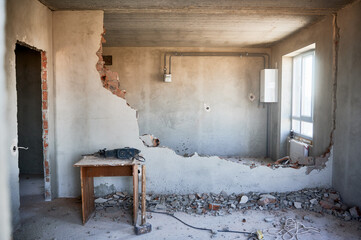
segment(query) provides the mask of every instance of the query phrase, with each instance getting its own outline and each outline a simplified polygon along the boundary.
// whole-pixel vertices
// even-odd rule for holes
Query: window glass
[[[300,121],[296,120],[292,120],[292,128],[296,133],[300,133],[300,129],[301,131],[300,126]]]
[[[302,116],[304,116],[311,117],[312,105],[312,89],[313,69],[313,55],[308,55],[303,58],[302,71]]]
[[[302,121],[301,124],[301,134],[306,136],[311,137],[313,136],[313,123]]]
[[[294,132],[303,136],[313,138],[313,93],[314,71],[314,64],[315,58],[314,51],[310,52],[303,53],[293,58],[293,67],[292,90],[292,128]]]
[[[292,85],[293,89],[292,114],[293,116],[300,117],[300,110],[301,104],[300,100],[301,100],[300,96],[301,90],[301,62],[302,58],[299,57],[294,59],[294,63],[293,79],[293,83]]]

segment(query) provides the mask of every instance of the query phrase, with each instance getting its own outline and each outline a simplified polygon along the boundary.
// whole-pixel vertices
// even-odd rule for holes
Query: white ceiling
[[[308,25],[320,20],[325,16],[334,12],[352,2],[354,0],[137,0],[44,0],[39,1],[53,10],[104,10],[104,26],[106,30],[106,37],[107,43],[103,46],[152,46],[175,47],[179,46],[200,47],[267,47]]]

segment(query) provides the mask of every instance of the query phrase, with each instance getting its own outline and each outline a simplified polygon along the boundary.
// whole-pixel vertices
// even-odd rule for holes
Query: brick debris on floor
[[[224,192],[218,194],[210,193],[179,195],[173,194],[167,195],[147,194],[146,201],[147,210],[174,212],[185,212],[189,214],[200,214],[219,216],[230,214],[235,211],[258,210],[272,210],[295,209],[303,209],[320,213],[325,213],[333,215],[346,221],[353,220],[361,221],[361,210],[357,207],[350,207],[342,203],[340,194],[332,189],[312,188],[314,189],[305,189],[293,192],[275,193],[262,193],[250,192],[246,194],[228,194]],[[133,200],[133,196],[125,192],[116,192],[95,200],[96,210],[104,210],[116,208],[128,210],[132,208]]]

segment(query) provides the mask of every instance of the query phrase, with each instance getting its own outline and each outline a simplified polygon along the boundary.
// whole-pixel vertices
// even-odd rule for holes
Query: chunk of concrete
[[[239,202],[240,204],[244,204],[248,202],[249,198],[245,195],[243,195],[240,200]]]
[[[302,208],[302,204],[299,202],[294,202],[294,207],[297,209],[301,209]]]
[[[159,140],[158,138],[154,137],[154,136],[149,134],[145,134],[145,135],[140,136],[140,138],[143,142],[145,146],[150,147],[155,147],[159,146],[160,141]]]
[[[352,207],[354,208],[350,208],[349,211],[351,215],[353,218],[357,218],[361,217],[361,212],[359,208],[357,207]]]
[[[267,222],[273,222],[274,220],[274,218],[272,217],[268,217],[264,218],[264,221]]]
[[[264,195],[260,195],[260,198],[257,203],[259,204],[257,205],[265,206],[271,203],[276,203],[276,198],[273,196],[269,194],[262,194]]]
[[[101,204],[107,202],[107,199],[101,198],[97,198],[97,200],[96,198],[94,202],[97,203]]]

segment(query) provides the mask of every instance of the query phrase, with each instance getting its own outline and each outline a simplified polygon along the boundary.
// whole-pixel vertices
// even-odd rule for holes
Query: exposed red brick
[[[108,88],[113,91],[119,89],[119,82],[117,81],[111,80],[107,82],[108,84]]]
[[[100,76],[101,82],[102,80],[103,87],[107,89],[117,96],[122,98],[125,99],[125,94],[126,92],[124,90],[120,89],[119,76],[117,72],[114,72],[109,69],[108,70],[104,64],[104,63],[102,55],[103,51],[102,48],[102,44],[106,42],[105,38],[104,37],[105,33],[105,29],[104,29],[102,34],[101,35],[101,39],[100,46],[96,54],[99,58],[97,64],[96,63],[96,68]]]
[[[47,90],[47,84],[46,80],[43,80],[42,85],[42,90]]]
[[[216,211],[220,209],[220,204],[213,203],[209,203],[208,208],[211,210],[216,210]]]
[[[46,148],[48,147],[48,144],[46,140],[43,140],[43,147]]]
[[[43,101],[47,101],[48,99],[48,92],[47,91],[43,91],[42,94],[42,99]]]
[[[48,108],[48,106],[47,101],[42,101],[42,108],[43,110],[47,110]]]
[[[47,158],[48,154],[48,132],[49,134],[48,127],[48,117],[47,113],[48,107],[48,94],[47,89],[48,91],[47,76],[47,59],[46,52],[42,50],[41,55],[41,64],[42,70],[41,74],[42,82],[42,106],[43,134],[43,150],[44,166],[45,170],[46,182],[50,183],[50,172],[49,163]],[[50,184],[46,184],[45,189],[45,198],[47,199],[51,199],[51,191]]]
[[[113,92],[113,93],[119,97],[124,98],[125,98],[126,91],[124,90],[122,90],[118,89]]]
[[[47,120],[43,120],[43,129],[48,129],[48,121]]]
[[[46,52],[45,51],[41,51],[41,60],[44,62],[48,61],[47,60]]]
[[[96,68],[98,72],[103,70],[103,65],[102,64],[98,62],[96,66]]]
[[[109,70],[107,70],[106,73],[106,80],[113,81],[118,81],[119,79],[118,73],[117,72],[113,72]]]
[[[43,71],[42,72],[42,80],[46,80],[47,78],[47,71],[45,70]]]

